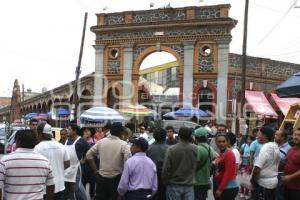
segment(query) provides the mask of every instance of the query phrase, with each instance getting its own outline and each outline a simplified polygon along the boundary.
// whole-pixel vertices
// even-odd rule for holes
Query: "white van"
[[[173,127],[175,132],[178,133],[179,129],[182,127],[186,127],[195,129],[195,127],[200,127],[200,125],[196,123],[189,121],[173,120],[162,120],[162,128],[164,128],[164,130],[167,126],[171,126]]]

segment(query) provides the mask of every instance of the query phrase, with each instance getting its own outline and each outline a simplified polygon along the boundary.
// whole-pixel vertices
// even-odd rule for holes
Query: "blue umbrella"
[[[58,117],[67,117],[71,114],[70,113],[69,109],[63,108],[58,108],[56,112]],[[52,116],[52,111],[51,111],[47,113],[48,116]]]
[[[29,113],[27,114],[23,117],[27,120],[29,120],[33,118],[34,117],[38,116],[38,113]]]
[[[80,116],[80,122],[83,124],[87,124],[112,122],[112,123],[117,122],[123,122],[124,120],[124,119],[116,110],[106,107],[93,107],[83,112]]]
[[[166,119],[176,119],[175,112],[173,111],[174,112],[169,112],[163,115],[163,118]]]
[[[192,107],[185,107],[178,109],[175,113],[174,112],[175,116],[182,117],[209,117],[209,114],[202,110],[198,108]]]
[[[277,93],[279,97],[300,97],[300,73],[297,73],[295,74],[287,80],[277,87],[276,92]]]

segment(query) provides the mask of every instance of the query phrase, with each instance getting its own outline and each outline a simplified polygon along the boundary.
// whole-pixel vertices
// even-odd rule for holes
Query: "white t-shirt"
[[[55,193],[62,191],[65,189],[64,182],[64,161],[66,161],[70,160],[69,154],[68,153],[63,145],[54,140],[50,140],[52,141],[42,141],[37,145],[35,146],[34,150],[44,156],[49,160],[51,166],[52,166],[55,188]]]
[[[239,151],[235,148],[232,148],[232,152],[234,153],[235,158],[235,162],[238,166],[240,163],[240,155]]]
[[[263,187],[269,189],[273,189],[277,187],[278,181],[277,177],[278,173],[278,168],[280,160],[280,154],[279,147],[273,142],[268,142],[263,145],[261,149],[255,162],[255,166],[259,167],[261,170],[258,179],[258,184]]]

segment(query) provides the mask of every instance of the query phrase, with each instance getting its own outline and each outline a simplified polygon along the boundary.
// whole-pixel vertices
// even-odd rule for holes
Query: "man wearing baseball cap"
[[[210,174],[211,164],[213,159],[216,155],[213,154],[214,150],[210,148],[210,147],[207,142],[208,131],[205,127],[201,127],[197,129],[196,129],[194,133],[195,138],[198,150],[197,157],[198,164],[196,174],[194,190],[194,195],[195,200],[203,200],[207,198],[207,193],[210,187]]]
[[[65,188],[64,183],[64,169],[68,168],[70,165],[70,160],[69,155],[64,146],[60,143],[55,140],[52,140],[53,135],[52,133],[51,126],[46,123],[42,123],[38,125],[37,129],[39,144],[35,146],[34,150],[44,156],[49,160],[50,164],[52,167],[55,187],[54,198],[54,200],[63,200],[64,198],[64,192]]]
[[[121,196],[125,196],[125,200],[134,200],[138,199],[143,200],[149,199],[156,193],[157,189],[157,173],[156,166],[152,160],[146,156],[146,152],[148,148],[148,142],[144,137],[141,137],[130,140],[132,144],[131,148],[131,152],[133,156],[126,161],[121,179],[118,187],[118,191]]]

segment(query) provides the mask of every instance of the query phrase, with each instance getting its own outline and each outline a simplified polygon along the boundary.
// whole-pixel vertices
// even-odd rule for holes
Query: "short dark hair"
[[[230,143],[230,140],[227,134],[225,133],[218,133],[215,138],[216,142],[219,136],[220,137],[224,137],[228,143],[229,141]]]
[[[229,139],[229,141],[232,147],[236,142],[236,135],[234,133],[230,132],[228,132],[227,135]]]
[[[166,139],[166,130],[163,130],[165,129],[159,127],[159,128],[154,129],[153,136],[155,140],[155,141],[160,142],[164,142]]]
[[[18,130],[16,134],[16,141],[19,141],[19,147],[24,148],[33,149],[38,142],[35,133],[31,130],[27,129],[25,130]]]
[[[64,132],[68,133],[68,130],[65,128],[64,128],[60,130],[60,133]]]
[[[76,125],[78,124],[70,123],[70,125],[69,125],[72,131],[75,131],[78,136],[80,133],[80,128]]]
[[[275,129],[272,128],[267,126],[263,126],[260,130],[262,134],[266,136],[268,140],[269,141],[273,141],[274,139],[275,131],[276,133]]]
[[[128,128],[133,132],[135,132],[135,130],[136,128],[134,123],[130,122],[126,124],[125,127]]]
[[[179,130],[179,131],[178,135],[181,140],[188,141],[191,139],[192,131],[190,128],[186,127],[181,127]]]
[[[170,128],[174,133],[174,129],[173,126],[167,126],[165,129],[165,130],[169,130]]]
[[[35,122],[38,123],[40,122],[36,119],[32,118],[31,120],[30,118],[29,125],[30,125]]]
[[[126,131],[125,129],[120,122],[116,122],[112,124],[110,130],[110,134],[114,136],[120,137],[122,134],[122,133]]]
[[[225,124],[221,124],[221,123],[216,126],[218,127],[225,127],[226,129],[226,125]]]

